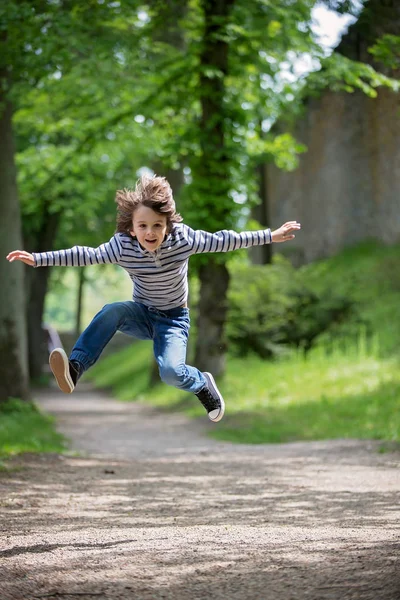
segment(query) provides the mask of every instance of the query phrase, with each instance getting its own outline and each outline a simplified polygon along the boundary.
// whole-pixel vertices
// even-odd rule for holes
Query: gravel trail
[[[56,416],[59,430],[70,438],[70,455],[27,455],[12,460],[16,470],[0,473],[0,600],[68,599],[135,600],[400,600],[400,452],[394,447],[382,453],[380,442],[349,440],[251,446],[217,442],[206,437],[210,428],[217,426],[204,420],[194,422],[179,414],[162,413],[143,405],[118,402],[84,385],[69,397],[53,388],[40,393],[36,400],[47,411]]]

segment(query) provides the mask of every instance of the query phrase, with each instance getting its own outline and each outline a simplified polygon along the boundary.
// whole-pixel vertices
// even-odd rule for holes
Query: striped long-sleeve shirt
[[[136,239],[125,233],[117,233],[109,241],[96,248],[81,246],[75,246],[69,249],[39,253],[34,253],[35,267],[46,266],[85,266],[95,264],[117,264],[127,271],[133,283],[133,300],[161,310],[171,309],[186,304],[188,295],[188,281],[187,274],[189,257],[194,254],[213,252],[225,252],[243,248],[271,243],[272,239],[270,229],[238,233],[227,229],[214,233],[192,229],[184,224],[175,224],[172,230],[155,252],[148,251],[141,246]]]

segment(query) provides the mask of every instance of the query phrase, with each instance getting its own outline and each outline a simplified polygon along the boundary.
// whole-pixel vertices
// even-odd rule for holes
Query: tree
[[[284,111],[295,116],[301,106],[302,92],[305,87],[304,78],[282,78],[281,71],[283,62],[293,70],[297,58],[307,52],[321,67],[312,80],[315,92],[320,89],[321,81],[328,79],[332,85],[350,92],[357,88],[370,95],[375,95],[375,87],[382,85],[393,86],[393,82],[367,65],[348,60],[343,57],[325,57],[323,49],[316,43],[311,30],[311,10],[314,3],[305,1],[275,3],[271,5],[259,2],[244,5],[240,0],[234,2],[202,3],[205,24],[203,34],[199,68],[201,114],[200,157],[193,167],[193,186],[201,198],[194,203],[217,229],[231,225],[238,213],[231,196],[239,173],[248,175],[253,183],[256,179],[254,173],[261,170],[265,161],[274,161],[280,168],[294,168],[297,163],[297,154],[305,149],[285,130],[265,129],[258,124],[268,121],[270,126]],[[196,362],[200,368],[219,374],[223,369],[223,329],[225,318],[225,300],[228,281],[224,264],[211,257],[208,264],[200,267],[201,282],[199,328],[201,335],[198,340]],[[243,185],[243,178],[241,183],[250,201],[254,193],[250,186]],[[241,143],[247,152],[247,156],[237,147]]]
[[[268,50],[282,60],[288,48],[299,49],[310,48],[311,42],[294,31],[299,18],[309,19],[309,2],[296,2],[292,8],[281,5],[274,9],[261,2],[253,3],[251,7],[236,0],[215,3],[205,0],[201,4],[204,22],[199,61],[199,99],[201,110],[199,121],[200,152],[198,158],[192,163],[193,185],[193,205],[202,209],[196,221],[204,220],[213,230],[236,227],[242,210],[234,201],[232,193],[238,183],[249,198],[251,187],[243,183],[245,175],[254,180],[253,172],[255,165],[250,156],[264,152],[268,149],[261,135],[252,140],[254,119],[267,118],[265,112],[257,107],[257,103],[271,104],[271,91],[264,94],[259,82],[259,73],[264,71],[271,78],[274,68],[264,59]],[[224,328],[226,318],[229,277],[225,256],[212,256],[198,268],[201,285],[199,307],[198,337],[196,351],[196,364],[203,370],[212,370],[217,376],[223,372],[225,355]],[[273,148],[269,141],[269,150],[279,154],[277,145]],[[274,38],[274,50],[268,44]],[[251,151],[251,143],[258,147]],[[283,34],[277,39],[278,31]]]
[[[177,169],[172,155],[166,159],[162,152],[162,144],[155,140],[158,130],[165,130],[165,136],[169,136],[169,128],[165,126],[164,106],[161,93],[169,80],[174,81],[176,74],[173,69],[176,58],[174,54],[166,59],[162,54],[167,42],[177,48],[180,44],[175,18],[185,12],[185,1],[175,2],[171,7],[162,2],[153,1],[154,17],[151,30],[147,33],[139,29],[135,2],[125,5],[124,21],[112,13],[108,24],[118,35],[98,34],[95,41],[97,51],[85,56],[84,40],[79,42],[82,48],[74,65],[62,72],[60,66],[21,100],[15,121],[19,137],[20,184],[25,201],[23,205],[25,215],[30,217],[24,221],[25,247],[31,251],[41,251],[76,243],[77,231],[83,231],[78,243],[93,243],[88,223],[99,222],[100,212],[104,217],[102,203],[107,202],[115,223],[115,207],[111,199],[117,185],[124,187],[134,183],[137,166],[146,163],[158,168],[171,179],[176,193],[183,180],[182,169]],[[50,269],[44,268],[29,274],[29,308],[28,315],[30,370],[32,378],[40,375],[45,349],[38,351],[41,346],[41,323]],[[167,68],[164,81],[158,77],[157,66]],[[155,52],[157,65],[153,66],[152,56],[147,60],[150,50]],[[135,71],[139,64],[145,76],[137,78]],[[161,113],[162,123],[157,128],[157,107]],[[65,238],[67,227],[76,235]],[[103,53],[101,63],[96,62],[101,49]],[[180,65],[177,73],[183,75],[185,71]],[[97,228],[98,240],[104,228]],[[156,43],[148,44],[152,34]],[[105,158],[107,169],[105,182],[104,177]],[[110,52],[105,53],[106,46],[110,44]],[[137,25],[137,32],[132,31],[132,25]],[[144,115],[152,115],[148,120]]]
[[[11,249],[21,247],[21,232],[20,213],[13,148],[14,144],[12,129],[12,106],[4,93],[4,84],[0,90],[0,151],[0,218],[2,225],[2,234],[0,242],[0,275],[2,283],[2,291],[0,298],[0,403],[11,397],[28,398],[27,338],[26,333],[24,284],[22,263],[13,265],[6,263],[5,257]],[[3,71],[0,75],[0,81],[4,81],[8,74]]]
[[[228,141],[232,136],[230,120],[224,103],[226,94],[225,82],[228,71],[228,44],[224,36],[234,0],[221,0],[216,3],[211,0],[203,0],[201,4],[204,16],[204,28],[201,53],[199,59],[199,98],[201,109],[200,120],[200,141],[201,155],[192,165],[195,193],[202,197],[202,216],[209,227],[214,228],[214,224],[226,223],[229,219],[229,193],[231,189],[231,181],[229,175],[232,159],[228,147]],[[226,319],[227,304],[226,300],[229,281],[229,276],[225,262],[213,257],[199,267],[200,288],[198,330],[195,361],[200,370],[211,371],[218,375],[224,371],[225,348],[223,340],[223,330]],[[203,200],[210,192],[212,196],[207,204]]]
[[[248,219],[249,207],[258,195],[254,174],[265,159],[276,161],[279,166],[293,165],[301,148],[289,133],[266,131],[259,125],[277,118],[298,84],[281,78],[281,63],[292,65],[304,51],[322,59],[323,53],[312,37],[310,27],[312,0],[283,0],[278,3],[238,0],[199,1],[165,3],[153,0],[145,11],[135,2],[117,3],[61,3],[55,16],[51,4],[46,9],[46,19],[60,36],[60,28],[69,27],[61,55],[52,35],[43,37],[39,25],[44,21],[40,9],[35,15],[36,31],[27,31],[22,44],[23,69],[39,74],[24,95],[18,95],[18,111],[14,120],[18,130],[21,197],[27,219],[26,238],[32,250],[41,250],[41,240],[46,239],[46,250],[55,245],[60,247],[63,233],[78,217],[85,227],[99,211],[100,204],[109,199],[111,179],[120,187],[131,185],[135,177],[134,158],[142,157],[147,165],[161,165],[164,173],[181,173],[184,167],[193,183],[183,187],[180,207],[187,221],[194,226],[214,230],[237,227]],[[197,263],[202,283],[200,318],[202,335],[197,351],[199,367],[219,373],[223,368],[223,333],[227,284],[226,256],[210,256]],[[37,328],[41,318],[47,281],[45,272],[38,280],[35,273],[37,308],[31,324]],[[109,156],[120,153],[125,155],[102,165],[103,154]],[[162,32],[170,8],[172,25]],[[46,60],[36,50],[42,49],[36,38],[43,42]],[[89,9],[92,28],[85,27]],[[99,181],[104,175],[111,178],[103,186]],[[341,73],[336,78],[352,68],[347,65]],[[56,58],[48,53],[51,46]]]
[[[91,73],[93,81],[98,70],[96,62],[100,56],[105,70],[110,67],[110,62],[117,62],[112,52],[121,36],[119,23],[121,8],[114,3],[89,2],[85,4],[76,1],[47,3],[37,0],[32,2],[9,2],[0,12],[4,34],[1,47],[2,88],[10,107],[14,104],[16,110],[26,110],[24,100],[34,92],[43,99],[45,90],[79,65],[81,79]],[[39,183],[36,171],[33,176],[36,181],[36,193],[33,198],[34,214],[30,221],[24,220],[24,245],[29,250],[46,250],[53,245],[62,213],[61,197],[66,206],[73,195],[72,190],[63,189],[61,193],[54,194],[65,176],[64,172],[50,172]],[[29,272],[26,278],[26,288],[28,312],[29,358],[30,373],[33,378],[40,375],[45,350],[42,337],[41,320],[48,277],[48,269],[43,269],[33,275]],[[64,150],[68,137],[68,132],[61,132],[59,128],[56,133],[59,139],[58,146]],[[14,161],[14,149],[11,143],[7,148],[3,148],[5,156]],[[67,103],[74,111],[79,104],[78,95],[74,98],[69,97]],[[11,108],[6,113],[11,131],[14,119]],[[37,140],[37,149],[46,152],[43,138]],[[79,145],[83,147],[90,142],[90,136],[83,139],[78,137]],[[134,12],[138,4],[133,1],[125,4]],[[19,151],[25,142],[22,135],[17,140]],[[26,144],[33,147],[32,136],[28,136]],[[85,25],[90,17],[91,28]],[[53,108],[48,105],[49,113]],[[16,295],[22,296],[21,290]]]

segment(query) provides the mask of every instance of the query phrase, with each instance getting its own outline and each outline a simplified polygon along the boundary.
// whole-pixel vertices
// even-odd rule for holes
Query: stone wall
[[[331,255],[345,247],[370,238],[374,238],[388,244],[400,242],[400,95],[381,88],[377,98],[372,99],[359,92],[353,94],[326,92],[319,98],[309,101],[303,119],[294,133],[298,140],[307,145],[308,151],[300,157],[300,164],[296,171],[287,174],[271,165],[267,167],[267,190],[271,226],[275,227],[287,220],[296,219],[302,223],[302,231],[291,244],[283,245],[279,249],[291,255],[294,264],[300,264]]]

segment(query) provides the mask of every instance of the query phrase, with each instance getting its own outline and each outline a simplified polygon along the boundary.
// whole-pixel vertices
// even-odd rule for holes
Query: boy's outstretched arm
[[[257,231],[247,231],[237,232],[229,230],[223,230],[213,233],[200,230],[194,230],[187,226],[184,226],[188,242],[191,246],[191,254],[214,252],[226,252],[244,248],[277,242],[284,242],[292,240],[295,236],[295,232],[301,229],[301,225],[296,221],[290,221],[285,223],[279,228],[273,231],[269,228]]]
[[[33,267],[64,266],[81,267],[96,264],[118,264],[122,251],[122,247],[119,238],[120,234],[116,234],[108,242],[101,244],[98,248],[93,248],[85,246],[76,246],[66,249],[53,251],[34,253],[18,250],[9,253],[6,258],[11,262],[19,260]]]
[[[272,242],[284,242],[295,238],[295,232],[301,229],[300,223],[293,221],[289,221],[284,224],[279,228],[271,232],[271,236]]]
[[[35,263],[33,255],[25,251],[17,250],[16,250],[9,253],[6,258],[9,262],[13,262],[17,260],[21,261],[30,266],[35,266]]]

